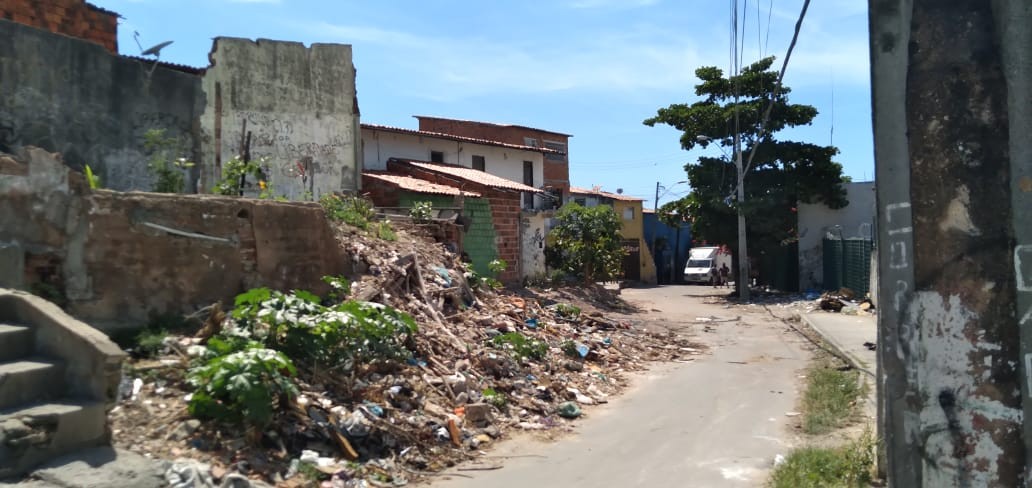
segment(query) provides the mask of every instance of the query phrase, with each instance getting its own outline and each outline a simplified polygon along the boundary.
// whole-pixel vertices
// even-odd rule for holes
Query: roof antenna
[[[175,41],[166,41],[153,46],[145,50],[142,47],[139,41],[139,32],[134,30],[134,39],[141,51],[141,56],[153,56],[155,57],[148,75],[152,74],[160,58],[160,51]]]

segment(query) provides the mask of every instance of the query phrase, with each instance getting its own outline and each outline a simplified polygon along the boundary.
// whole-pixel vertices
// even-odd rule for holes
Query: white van
[[[730,269],[732,265],[732,257],[730,253],[720,251],[721,247],[697,247],[690,250],[689,258],[684,270],[684,281],[690,283],[710,283],[710,269],[715,266],[719,270],[725,263]]]

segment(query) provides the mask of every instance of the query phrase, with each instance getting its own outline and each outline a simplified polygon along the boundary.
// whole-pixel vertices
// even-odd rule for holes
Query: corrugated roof
[[[461,191],[456,188],[427,181],[406,175],[386,172],[382,172],[364,171],[363,176],[382,181],[396,186],[400,189],[419,193],[455,196],[480,197],[480,193],[469,191]]]
[[[376,124],[362,123],[361,127],[365,129],[376,130],[428,137],[432,137],[461,142],[466,142],[529,151],[544,153],[565,155],[567,153],[543,147],[537,147],[513,144],[489,140],[436,132],[408,129],[390,126]]]
[[[545,193],[544,191],[530,186],[467,167],[447,164],[404,159],[391,158],[389,162],[405,164],[418,168],[443,174],[494,188],[512,190],[524,192]]]
[[[587,189],[571,186],[570,191],[571,194],[600,196],[601,197],[624,201],[644,201],[644,199],[630,196],[607,192],[599,190]]]
[[[501,127],[508,127],[525,129],[567,137],[573,137],[573,135],[549,130],[514,124],[495,123],[491,122],[480,121],[430,116],[415,115],[412,117],[419,119],[424,119],[422,118],[462,122],[476,123]]]
[[[180,64],[162,61],[157,61],[154,59],[131,55],[120,55],[124,58],[132,59],[140,61],[148,65],[148,66],[152,65],[156,62],[158,66],[165,68],[190,74],[201,74],[205,72],[205,68],[201,68]]]

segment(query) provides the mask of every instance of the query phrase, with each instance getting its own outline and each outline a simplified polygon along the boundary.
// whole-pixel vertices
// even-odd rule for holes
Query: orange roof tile
[[[494,188],[520,191],[525,192],[544,193],[544,191],[530,186],[467,167],[447,164],[404,159],[391,158],[388,162],[407,164],[417,168],[444,174],[464,180]]]
[[[516,149],[543,153],[564,155],[564,152],[544,147],[529,146],[513,144],[497,141],[429,131],[416,130],[376,124],[362,123],[361,126],[363,129],[376,130],[421,136],[426,137],[431,137],[449,140]]]
[[[427,181],[406,175],[383,172],[364,171],[362,176],[367,177],[391,184],[403,190],[428,194],[437,194],[455,196],[480,197],[480,193],[469,191],[461,191],[457,188],[439,184]]]
[[[419,119],[430,119],[450,121],[474,123],[489,125],[500,127],[506,127],[517,128],[552,134],[560,136],[573,137],[572,135],[543,129],[514,124],[500,123],[450,118],[419,115],[415,115],[412,117]]]

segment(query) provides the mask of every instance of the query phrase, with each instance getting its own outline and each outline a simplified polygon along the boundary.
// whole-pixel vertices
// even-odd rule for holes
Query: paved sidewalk
[[[877,368],[876,351],[865,346],[865,343],[877,344],[877,317],[870,315],[862,316],[823,312],[814,312],[801,315],[802,319],[826,341],[848,359],[854,367],[862,371],[869,389],[867,405],[869,415],[874,416],[875,410],[875,384]]]
[[[877,321],[875,316],[865,316],[847,315],[838,313],[814,312],[815,313],[802,314],[802,318],[829,343],[848,357],[855,367],[863,371],[872,377],[876,376],[876,352],[863,344],[867,343],[872,344],[877,344]]]

